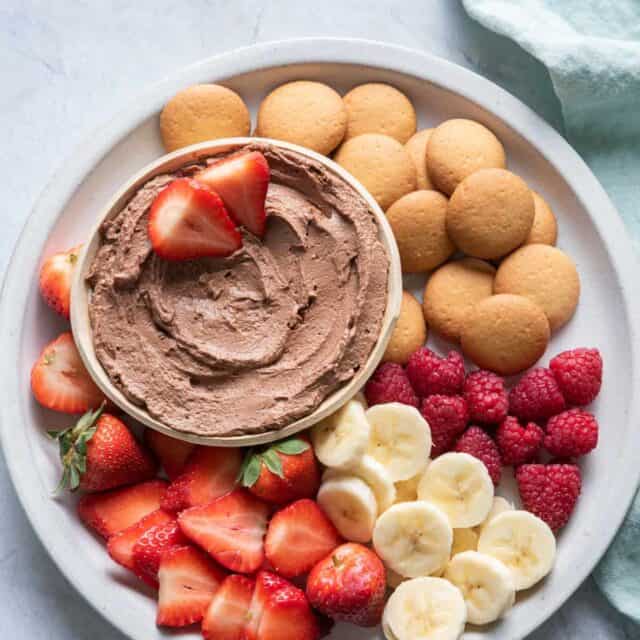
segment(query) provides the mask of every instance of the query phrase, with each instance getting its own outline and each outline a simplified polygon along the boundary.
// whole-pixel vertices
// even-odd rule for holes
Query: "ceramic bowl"
[[[248,446],[274,441],[306,429],[339,408],[360,390],[381,360],[399,314],[403,285],[399,254],[392,231],[382,210],[365,188],[351,175],[331,160],[306,148],[284,142],[259,138],[228,138],[196,144],[164,156],[148,165],[130,179],[117,191],[98,215],[79,259],[71,292],[71,321],[74,337],[84,364],[97,385],[111,401],[125,412],[147,426],[172,437],[210,446]],[[210,156],[231,151],[245,144],[258,141],[267,143],[279,148],[293,151],[319,162],[349,185],[367,202],[377,221],[380,239],[387,251],[389,258],[388,288],[387,304],[378,338],[364,366],[345,384],[329,395],[314,411],[280,428],[256,435],[202,436],[177,430],[153,417],[143,408],[131,402],[113,383],[96,356],[88,310],[92,292],[85,278],[101,243],[100,228],[104,221],[118,214],[143,184],[157,175],[174,171],[183,166]]]

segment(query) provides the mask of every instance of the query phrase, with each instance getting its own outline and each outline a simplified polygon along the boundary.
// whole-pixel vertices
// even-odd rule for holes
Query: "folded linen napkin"
[[[462,0],[467,13],[485,27],[512,39],[546,66],[562,109],[566,137],[590,166],[605,188],[622,216],[633,238],[636,249],[640,251],[640,0]],[[615,607],[640,624],[640,494],[638,494],[623,526],[594,574],[597,583]]]

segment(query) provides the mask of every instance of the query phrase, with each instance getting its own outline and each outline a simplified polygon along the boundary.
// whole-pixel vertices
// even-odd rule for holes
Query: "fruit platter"
[[[98,136],[83,166],[66,168],[39,204],[49,215],[46,226],[29,222],[4,286],[1,339],[20,365],[4,393],[3,444],[14,484],[39,535],[62,570],[93,605],[130,638],[203,637],[207,640],[435,640],[523,638],[561,605],[592,569],[618,528],[639,479],[631,454],[637,444],[637,344],[632,321],[638,297],[627,240],[601,188],[567,144],[515,99],[474,75],[431,57],[381,45],[331,41],[340,57],[311,64],[298,57],[309,43],[291,43],[269,51],[271,64],[260,68],[261,47],[240,51],[193,68],[151,91],[124,123]]]

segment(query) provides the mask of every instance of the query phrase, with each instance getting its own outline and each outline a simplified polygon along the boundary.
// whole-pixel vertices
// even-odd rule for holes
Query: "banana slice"
[[[415,407],[399,403],[377,404],[366,411],[366,416],[371,428],[371,433],[369,445],[367,452],[387,469],[393,482],[408,480],[423,471],[427,464],[431,448],[431,432],[428,424]]]
[[[451,558],[461,553],[468,551],[474,551],[477,549],[478,535],[473,528],[465,528],[461,529],[459,528],[453,530],[453,540],[451,552]]]
[[[369,455],[365,454],[358,464],[347,473],[360,478],[372,489],[376,499],[379,515],[387,510],[396,500],[396,489],[387,471],[379,462]],[[341,475],[345,472],[335,469],[327,468],[322,477],[324,481]]]
[[[432,574],[444,568],[449,560],[453,533],[445,514],[429,503],[417,501],[393,505],[377,519],[373,533],[373,545],[376,552],[386,565],[401,576],[411,578]]]
[[[475,551],[466,551],[456,555],[449,563],[443,578],[448,580],[460,590],[466,602],[468,622],[479,625],[487,624],[496,620],[506,613],[513,605],[515,601],[515,587],[511,573],[505,565],[495,558]]]
[[[493,503],[490,511],[485,520],[479,525],[474,528],[479,537],[484,527],[496,516],[503,512],[514,510],[514,505],[501,496],[494,496]]]
[[[478,542],[478,551],[500,560],[511,572],[516,590],[528,589],[549,573],[554,564],[556,549],[556,540],[551,530],[545,522],[527,511],[514,510],[504,512],[496,516],[484,527]]]
[[[407,480],[395,482],[396,494],[396,503],[416,501],[418,498],[417,493],[418,485],[423,474],[417,474],[417,475]]]
[[[385,607],[382,622],[383,630],[387,640],[457,640],[463,633],[467,617],[467,608],[460,590],[443,578],[421,577],[401,583],[390,597]]]
[[[335,413],[322,420],[311,429],[311,438],[316,456],[320,462],[326,466],[344,469],[356,465],[365,453],[369,442],[370,429],[363,406],[355,400],[351,400]]]
[[[362,479],[354,476],[339,476],[322,483],[317,495],[317,502],[332,522],[340,534],[348,541],[365,543],[370,541],[377,517],[377,504],[373,491]]]
[[[466,453],[447,453],[440,456],[429,464],[418,486],[418,496],[420,500],[425,500],[433,503],[444,511],[449,518],[452,527],[457,528],[471,527],[484,521],[492,506],[494,493],[494,487],[485,465],[480,460]]]

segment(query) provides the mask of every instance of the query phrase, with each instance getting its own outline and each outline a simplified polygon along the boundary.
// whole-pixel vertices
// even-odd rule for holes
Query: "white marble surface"
[[[0,238],[0,273],[4,273],[11,251],[24,221],[42,186],[94,127],[119,112],[146,82],[157,80],[183,65],[228,49],[274,39],[319,35],[365,37],[425,49],[476,70],[511,90],[555,125],[560,126],[559,108],[544,68],[516,46],[470,22],[456,0],[411,0],[381,2],[344,0],[325,0],[319,4],[294,0],[110,0],[2,0],[0,8],[0,125],[4,136],[0,161],[3,229]],[[122,636],[98,616],[62,577],[31,530],[15,496],[2,460],[0,462],[0,637],[21,640],[123,640]],[[592,581],[588,581],[561,611],[531,636],[531,640],[629,640],[640,637],[640,630],[618,614],[603,600]]]

